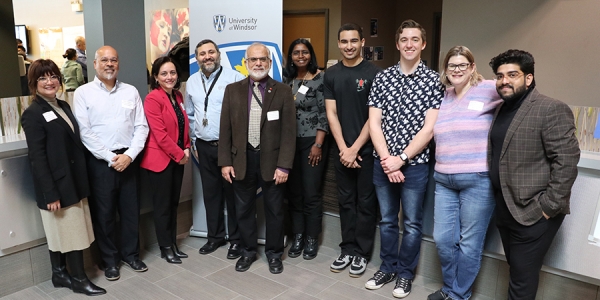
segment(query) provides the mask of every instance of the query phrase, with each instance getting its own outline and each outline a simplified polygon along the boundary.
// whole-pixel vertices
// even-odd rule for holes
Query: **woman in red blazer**
[[[152,91],[145,97],[144,108],[150,130],[146,147],[141,163],[142,197],[151,198],[154,208],[154,218],[157,237],[161,252],[161,257],[170,263],[181,263],[181,259],[188,256],[179,250],[176,243],[177,211],[184,170],[184,165],[189,161],[190,153],[189,122],[184,108],[182,94],[177,90],[181,84],[178,79],[180,72],[172,59],[168,57],[160,57],[154,61],[151,72],[154,80],[151,84]]]

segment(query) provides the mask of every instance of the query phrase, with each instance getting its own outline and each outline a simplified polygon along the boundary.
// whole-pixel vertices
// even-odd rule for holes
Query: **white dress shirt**
[[[111,151],[125,148],[129,149],[124,153],[134,160],[144,147],[149,130],[143,108],[143,104],[136,88],[131,85],[118,81],[110,92],[103,83],[96,77],[93,81],[80,87],[75,91],[74,100],[74,113],[80,128],[81,140],[88,150],[97,158],[107,161],[109,168],[112,164],[112,159],[117,155]]]

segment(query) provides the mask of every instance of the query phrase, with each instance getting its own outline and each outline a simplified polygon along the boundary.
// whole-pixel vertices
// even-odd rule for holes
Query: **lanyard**
[[[202,82],[205,93],[204,112],[206,115],[208,103],[210,93],[211,93],[213,88],[216,83],[222,72],[223,67],[221,66],[212,83],[209,88],[208,93],[206,90],[204,78],[201,75]]]

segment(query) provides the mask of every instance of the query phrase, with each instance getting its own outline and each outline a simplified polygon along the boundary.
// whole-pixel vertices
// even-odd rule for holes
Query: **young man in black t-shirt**
[[[380,68],[364,60],[361,56],[361,51],[364,41],[362,30],[358,25],[351,23],[343,25],[338,32],[338,46],[343,57],[341,62],[329,68],[324,76],[324,90],[327,115],[331,131],[335,140],[340,159],[334,161],[335,165],[341,226],[342,231],[341,254],[330,266],[331,272],[340,272],[350,265],[350,277],[359,277],[365,272],[368,260],[372,254],[377,218],[377,201],[373,181],[373,145],[370,141],[368,126],[368,110],[367,101],[372,82]]]

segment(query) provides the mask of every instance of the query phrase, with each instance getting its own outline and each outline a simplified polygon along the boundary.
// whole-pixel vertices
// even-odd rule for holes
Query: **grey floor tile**
[[[242,295],[251,299],[271,299],[281,294],[289,288],[283,285],[264,277],[255,275],[251,272],[237,272],[231,267],[219,271],[204,278],[229,289],[236,291],[242,291]]]
[[[367,299],[371,300],[380,299],[389,299],[389,297],[382,296],[378,294],[368,290],[349,285],[341,282],[337,282],[337,283],[316,295],[317,298],[330,300],[331,299]]]
[[[109,294],[117,299],[166,299],[180,299],[176,296],[140,277],[135,276],[133,277],[122,281],[108,287],[107,290]]]
[[[225,268],[229,268],[234,269],[233,264],[225,259],[220,259],[214,256],[210,255],[202,255],[197,253],[188,253],[189,257],[184,259],[180,267],[198,275],[201,277],[204,277]]]
[[[336,280],[300,267],[286,263],[284,263],[284,271],[279,274],[271,274],[268,269],[267,265],[261,267],[252,272],[258,274],[288,287],[298,290],[310,295],[315,295],[336,283]]]
[[[0,272],[0,297],[28,288],[34,285],[34,281],[32,271],[31,259],[29,250],[26,250],[0,257],[0,270],[10,270],[10,272]]]
[[[72,292],[70,289],[62,288],[60,289],[56,289],[55,291],[48,294],[52,299],[68,300],[85,299],[89,299],[89,296]],[[94,299],[110,300],[111,298],[112,300],[116,299],[112,294],[111,296],[109,289],[107,289],[107,294],[96,296],[94,296]]]
[[[163,259],[158,256],[152,255],[146,255],[143,259],[147,266],[148,266],[148,270],[146,272],[138,273],[137,275],[153,283],[166,278],[172,275],[176,274],[185,270],[185,269],[181,267],[185,261],[181,264],[172,264],[168,263]]]
[[[239,294],[188,271],[183,271],[160,281],[156,283],[156,285],[173,294],[182,299],[207,299],[218,300],[233,299],[240,295]]]
[[[286,291],[282,294],[275,297],[274,300],[316,300],[319,298],[316,298],[305,293],[303,293],[297,290],[291,289]]]
[[[15,293],[14,293],[2,298],[4,300],[21,300],[25,299],[32,300],[53,299],[52,298],[42,291],[42,290],[35,286],[28,288]]]

